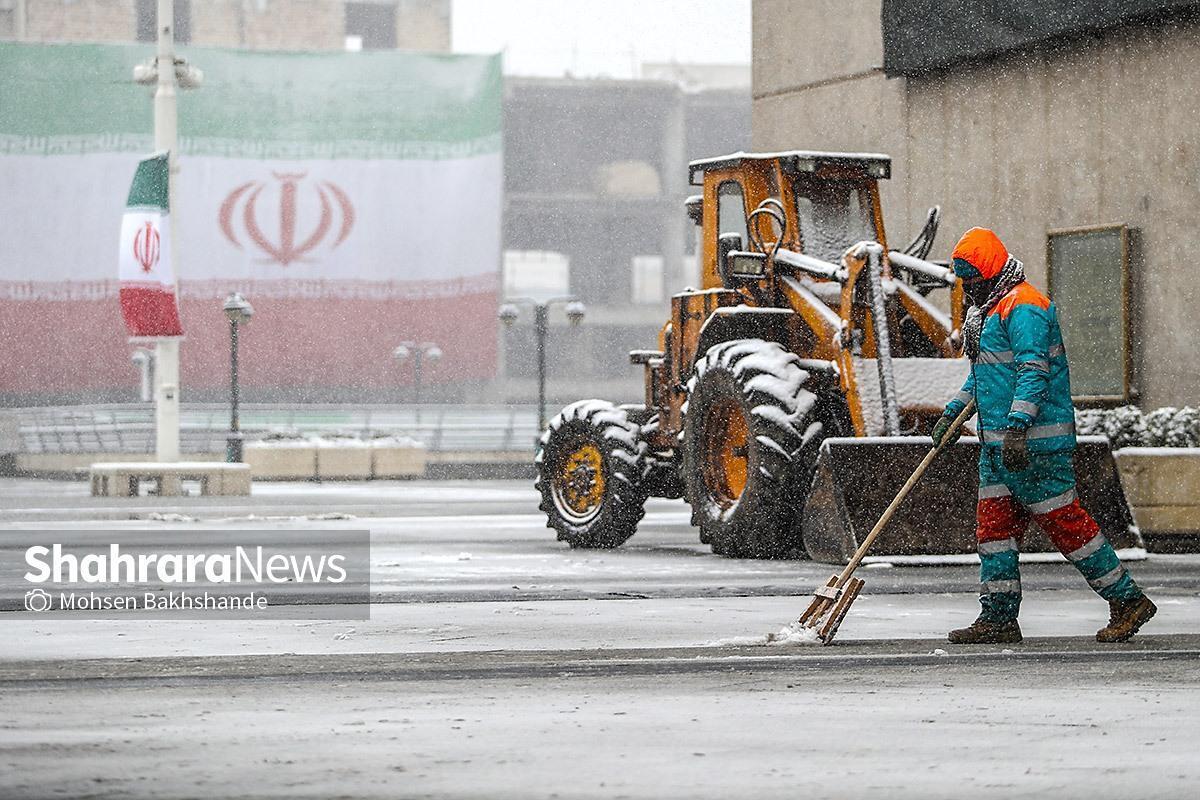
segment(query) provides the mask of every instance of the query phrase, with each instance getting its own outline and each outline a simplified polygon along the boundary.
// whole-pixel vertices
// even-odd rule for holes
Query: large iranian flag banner
[[[381,392],[355,393],[406,383],[410,373],[390,355],[402,340],[436,341],[445,355],[427,382],[486,380],[494,374],[502,185],[501,120],[502,81],[499,56],[430,55],[399,52],[285,54],[187,48],[182,53],[206,74],[201,89],[179,92],[180,151],[173,208],[182,327],[181,378],[184,390],[217,390],[228,380],[228,328],[220,303],[237,290],[254,304],[255,315],[242,340],[242,379],[251,390],[283,389],[282,397],[381,397]],[[131,82],[132,67],[152,55],[147,46],[0,44],[0,297],[0,397],[119,396],[136,385],[114,261],[132,174],[153,146],[152,94]]]

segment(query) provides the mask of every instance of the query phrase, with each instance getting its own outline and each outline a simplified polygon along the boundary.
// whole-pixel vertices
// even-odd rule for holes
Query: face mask
[[[991,279],[968,284],[964,282],[964,291],[973,306],[982,306],[991,294],[996,285],[996,279]]]

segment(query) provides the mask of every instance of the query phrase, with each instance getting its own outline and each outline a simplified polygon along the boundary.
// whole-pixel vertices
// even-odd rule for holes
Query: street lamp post
[[[525,297],[506,298],[499,310],[499,319],[509,328],[519,319],[519,304],[533,306],[538,390],[538,436],[545,427],[546,383],[546,345],[549,329],[549,310],[551,305],[559,303],[565,304],[565,309],[569,322],[574,326],[582,322],[586,311],[584,304],[573,296],[562,296],[542,300]]]
[[[229,321],[230,327],[230,388],[231,408],[230,431],[227,439],[226,462],[237,463],[243,461],[243,439],[240,431],[239,408],[240,393],[238,363],[239,343],[239,327],[249,322],[253,314],[253,307],[240,293],[234,292],[227,297],[222,308]]]
[[[399,365],[409,360],[412,365],[413,383],[413,404],[416,409],[417,420],[420,420],[421,389],[424,363],[427,362],[432,365],[442,359],[443,353],[437,343],[429,342],[403,341],[393,351],[393,355]]]
[[[178,172],[177,88],[192,89],[199,87],[203,80],[203,73],[174,54],[174,0],[157,0],[156,8],[157,44],[155,57],[148,62],[134,66],[133,73],[135,82],[155,89],[153,102],[155,149],[169,153],[168,207],[170,212],[170,262],[179,278],[179,263],[175,252],[178,239],[175,235],[179,215],[176,200],[176,176]],[[179,337],[160,337],[155,342],[153,391],[155,404],[156,457],[159,462],[179,461]]]

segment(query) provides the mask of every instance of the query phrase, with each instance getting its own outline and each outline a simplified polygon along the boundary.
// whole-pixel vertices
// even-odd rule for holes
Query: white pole
[[[176,80],[173,31],[174,0],[157,0],[157,85],[154,97],[155,148],[169,152],[169,176],[168,193],[170,229],[170,262],[175,270],[177,301],[179,280],[176,239],[178,209],[176,204],[177,142]],[[154,382],[156,436],[156,459],[161,462],[179,461],[179,338],[161,338],[156,341]]]

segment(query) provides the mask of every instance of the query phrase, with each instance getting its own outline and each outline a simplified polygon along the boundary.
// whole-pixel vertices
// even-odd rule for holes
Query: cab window
[[[717,194],[718,236],[729,233],[736,233],[741,235],[743,243],[746,242],[746,216],[743,193],[740,183],[731,180],[721,183],[718,187]]]
[[[869,192],[861,183],[850,181],[809,181],[798,179],[795,185],[796,210],[803,253],[838,264],[844,251],[858,242],[877,240],[874,219],[874,211]]]

